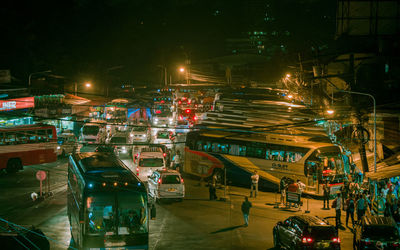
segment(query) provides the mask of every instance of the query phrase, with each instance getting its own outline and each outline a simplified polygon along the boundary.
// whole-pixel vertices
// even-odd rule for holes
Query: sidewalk
[[[266,192],[259,191],[257,198],[250,198],[250,189],[232,186],[228,186],[226,193],[227,194],[226,201],[219,201],[222,202],[229,202],[239,204],[242,202],[244,196],[248,196],[254,208],[264,210],[269,213],[279,213],[283,215],[287,215],[287,217],[297,215],[304,215],[302,214],[317,216],[322,218],[329,217],[332,218],[327,219],[329,223],[335,225],[335,211],[332,207],[328,210],[323,210],[323,201],[321,200],[310,199],[302,197],[303,205],[301,208],[287,208],[282,205],[276,206],[276,205],[280,200],[280,193]],[[187,184],[188,196],[184,199],[201,199],[208,200],[208,192],[204,192],[208,188],[207,183],[191,179],[186,176],[185,183]],[[350,229],[345,227],[346,212],[342,210],[341,219],[343,227],[340,228],[339,235],[342,241],[342,249],[352,249],[353,234]],[[224,190],[223,187],[217,189],[217,196],[219,200],[224,196]],[[349,219],[349,226],[351,226],[351,219]],[[334,200],[330,200],[330,207],[333,201]],[[304,212],[308,209],[309,213]]]

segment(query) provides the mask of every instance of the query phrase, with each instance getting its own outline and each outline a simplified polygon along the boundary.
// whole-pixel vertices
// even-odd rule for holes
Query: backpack
[[[337,203],[337,199],[335,199],[332,203],[331,207],[336,209]]]
[[[354,200],[352,199],[349,201],[348,208],[350,211],[354,211],[355,205],[354,204]]]

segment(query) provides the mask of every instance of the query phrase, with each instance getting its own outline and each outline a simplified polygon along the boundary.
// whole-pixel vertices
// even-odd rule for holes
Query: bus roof
[[[55,126],[51,125],[50,125],[38,123],[39,124],[23,125],[19,125],[7,127],[0,128],[0,132],[4,131],[17,130],[24,130],[36,128],[39,129],[52,128]]]
[[[193,131],[188,134],[197,134],[201,136],[214,138],[219,139],[227,139],[244,141],[248,141],[261,142],[282,145],[288,145],[302,147],[310,148],[314,148],[328,146],[332,146],[334,143],[324,142],[318,142],[313,140],[313,137],[301,136],[290,135],[272,134],[263,133],[257,132],[258,133],[246,132],[239,132],[219,131],[221,130],[214,131]]]

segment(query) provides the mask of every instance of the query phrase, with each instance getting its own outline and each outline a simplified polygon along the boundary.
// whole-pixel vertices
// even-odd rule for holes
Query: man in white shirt
[[[258,187],[259,175],[257,174],[257,170],[255,170],[253,175],[251,177],[251,182],[252,180],[251,186],[251,190],[250,197],[252,197],[253,195],[253,191],[254,189],[254,198],[256,198],[258,193]]]

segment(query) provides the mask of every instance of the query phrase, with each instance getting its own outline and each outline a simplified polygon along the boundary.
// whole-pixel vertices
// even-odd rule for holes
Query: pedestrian
[[[258,187],[259,175],[257,174],[257,170],[255,170],[253,175],[251,177],[251,188],[250,197],[253,197],[253,190],[254,192],[254,198],[256,198],[258,193]]]
[[[390,187],[386,196],[386,205],[385,216],[387,216],[388,217],[393,215],[393,205],[395,201],[395,197],[393,193],[391,188]],[[390,183],[390,180],[389,181]]]
[[[209,182],[209,199],[212,200],[216,200],[217,198],[216,193],[216,189],[215,184],[214,184],[211,182]]]
[[[281,196],[280,201],[282,205],[285,204],[286,189],[287,187],[286,177],[283,177],[280,181],[280,190]]]
[[[248,197],[246,196],[245,195],[244,200],[241,206],[242,213],[243,213],[244,221],[244,223],[245,221],[244,226],[246,226],[247,228],[249,220],[249,216],[250,208],[252,207],[252,203],[248,201]]]
[[[181,159],[180,152],[178,149],[172,160],[173,162],[173,169],[175,170],[180,171],[181,163]]]
[[[323,187],[323,191],[324,205],[324,209],[328,209],[328,210],[330,209],[329,205],[330,189],[328,183],[329,182],[326,182]]]
[[[348,199],[346,201],[346,205],[347,209],[346,210],[346,227],[348,227],[348,221],[349,217],[351,217],[352,225],[353,228],[354,226],[354,217],[355,205],[352,194],[350,194]]]
[[[366,202],[364,198],[364,197],[363,193],[362,195],[360,194],[358,199],[356,203],[357,211],[357,221],[359,221],[360,222],[362,217],[364,216],[366,208]]]
[[[338,229],[341,224],[341,208],[342,206],[341,193],[339,192],[338,191],[336,199],[333,201],[332,206],[335,210],[336,214],[336,228]]]

